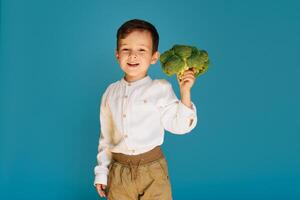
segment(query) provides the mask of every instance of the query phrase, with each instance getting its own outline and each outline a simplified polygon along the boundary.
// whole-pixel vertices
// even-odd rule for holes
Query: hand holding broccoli
[[[180,92],[182,93],[189,92],[194,83],[194,82],[196,78],[195,79],[195,74],[194,69],[190,69],[185,71],[184,71],[180,80],[179,76],[177,76],[178,83],[180,87]]]
[[[184,45],[174,45],[171,49],[165,52],[160,56],[160,60],[163,72],[169,76],[176,74],[178,82],[180,87],[181,99],[182,103],[192,109],[191,101],[191,97],[190,90],[193,85],[196,78],[201,74],[207,71],[209,63],[208,53],[204,50],[197,49],[196,47]]]

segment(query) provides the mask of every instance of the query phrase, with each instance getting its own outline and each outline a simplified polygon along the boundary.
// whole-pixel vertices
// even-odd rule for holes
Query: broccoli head
[[[163,72],[169,76],[175,74],[177,75],[179,79],[181,79],[184,72],[185,71],[193,68],[193,69],[195,73],[195,77],[197,77],[207,71],[209,63],[208,53],[204,50],[198,49],[197,48],[193,46],[181,45],[174,45],[171,49],[166,51],[160,56],[160,60]]]

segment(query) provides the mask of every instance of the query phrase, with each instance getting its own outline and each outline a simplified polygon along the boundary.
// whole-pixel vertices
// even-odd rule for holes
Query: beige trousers
[[[166,160],[162,153],[160,146],[156,146],[153,150],[142,154],[132,156],[119,153],[113,153],[113,158],[111,163],[109,167],[109,172],[107,190],[107,199],[110,200],[172,200],[172,192],[170,180],[169,178],[167,161]]]

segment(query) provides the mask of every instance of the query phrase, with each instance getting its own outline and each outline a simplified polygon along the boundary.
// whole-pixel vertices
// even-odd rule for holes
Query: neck
[[[131,77],[127,75],[125,75],[124,79],[128,82],[134,82],[144,78],[148,75],[146,74],[140,77]]]

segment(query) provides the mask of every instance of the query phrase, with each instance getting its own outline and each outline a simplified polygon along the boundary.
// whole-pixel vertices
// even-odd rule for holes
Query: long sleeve
[[[108,87],[102,96],[101,100],[100,111],[100,131],[101,131],[99,139],[97,158],[97,165],[94,169],[95,176],[94,185],[97,184],[103,184],[107,185],[107,177],[109,172],[108,168],[111,161],[111,153],[110,149],[111,145],[111,134],[113,130],[113,124],[111,112],[109,108],[107,98],[109,91],[109,87]]]
[[[185,134],[191,131],[196,126],[197,122],[197,112],[196,107],[193,102],[191,102],[192,106],[192,109],[188,107],[179,100],[174,92],[171,84],[165,80],[162,81],[163,84],[164,90],[164,97],[162,101],[163,102],[160,108],[161,117],[161,121],[165,129],[170,132],[176,134]]]

